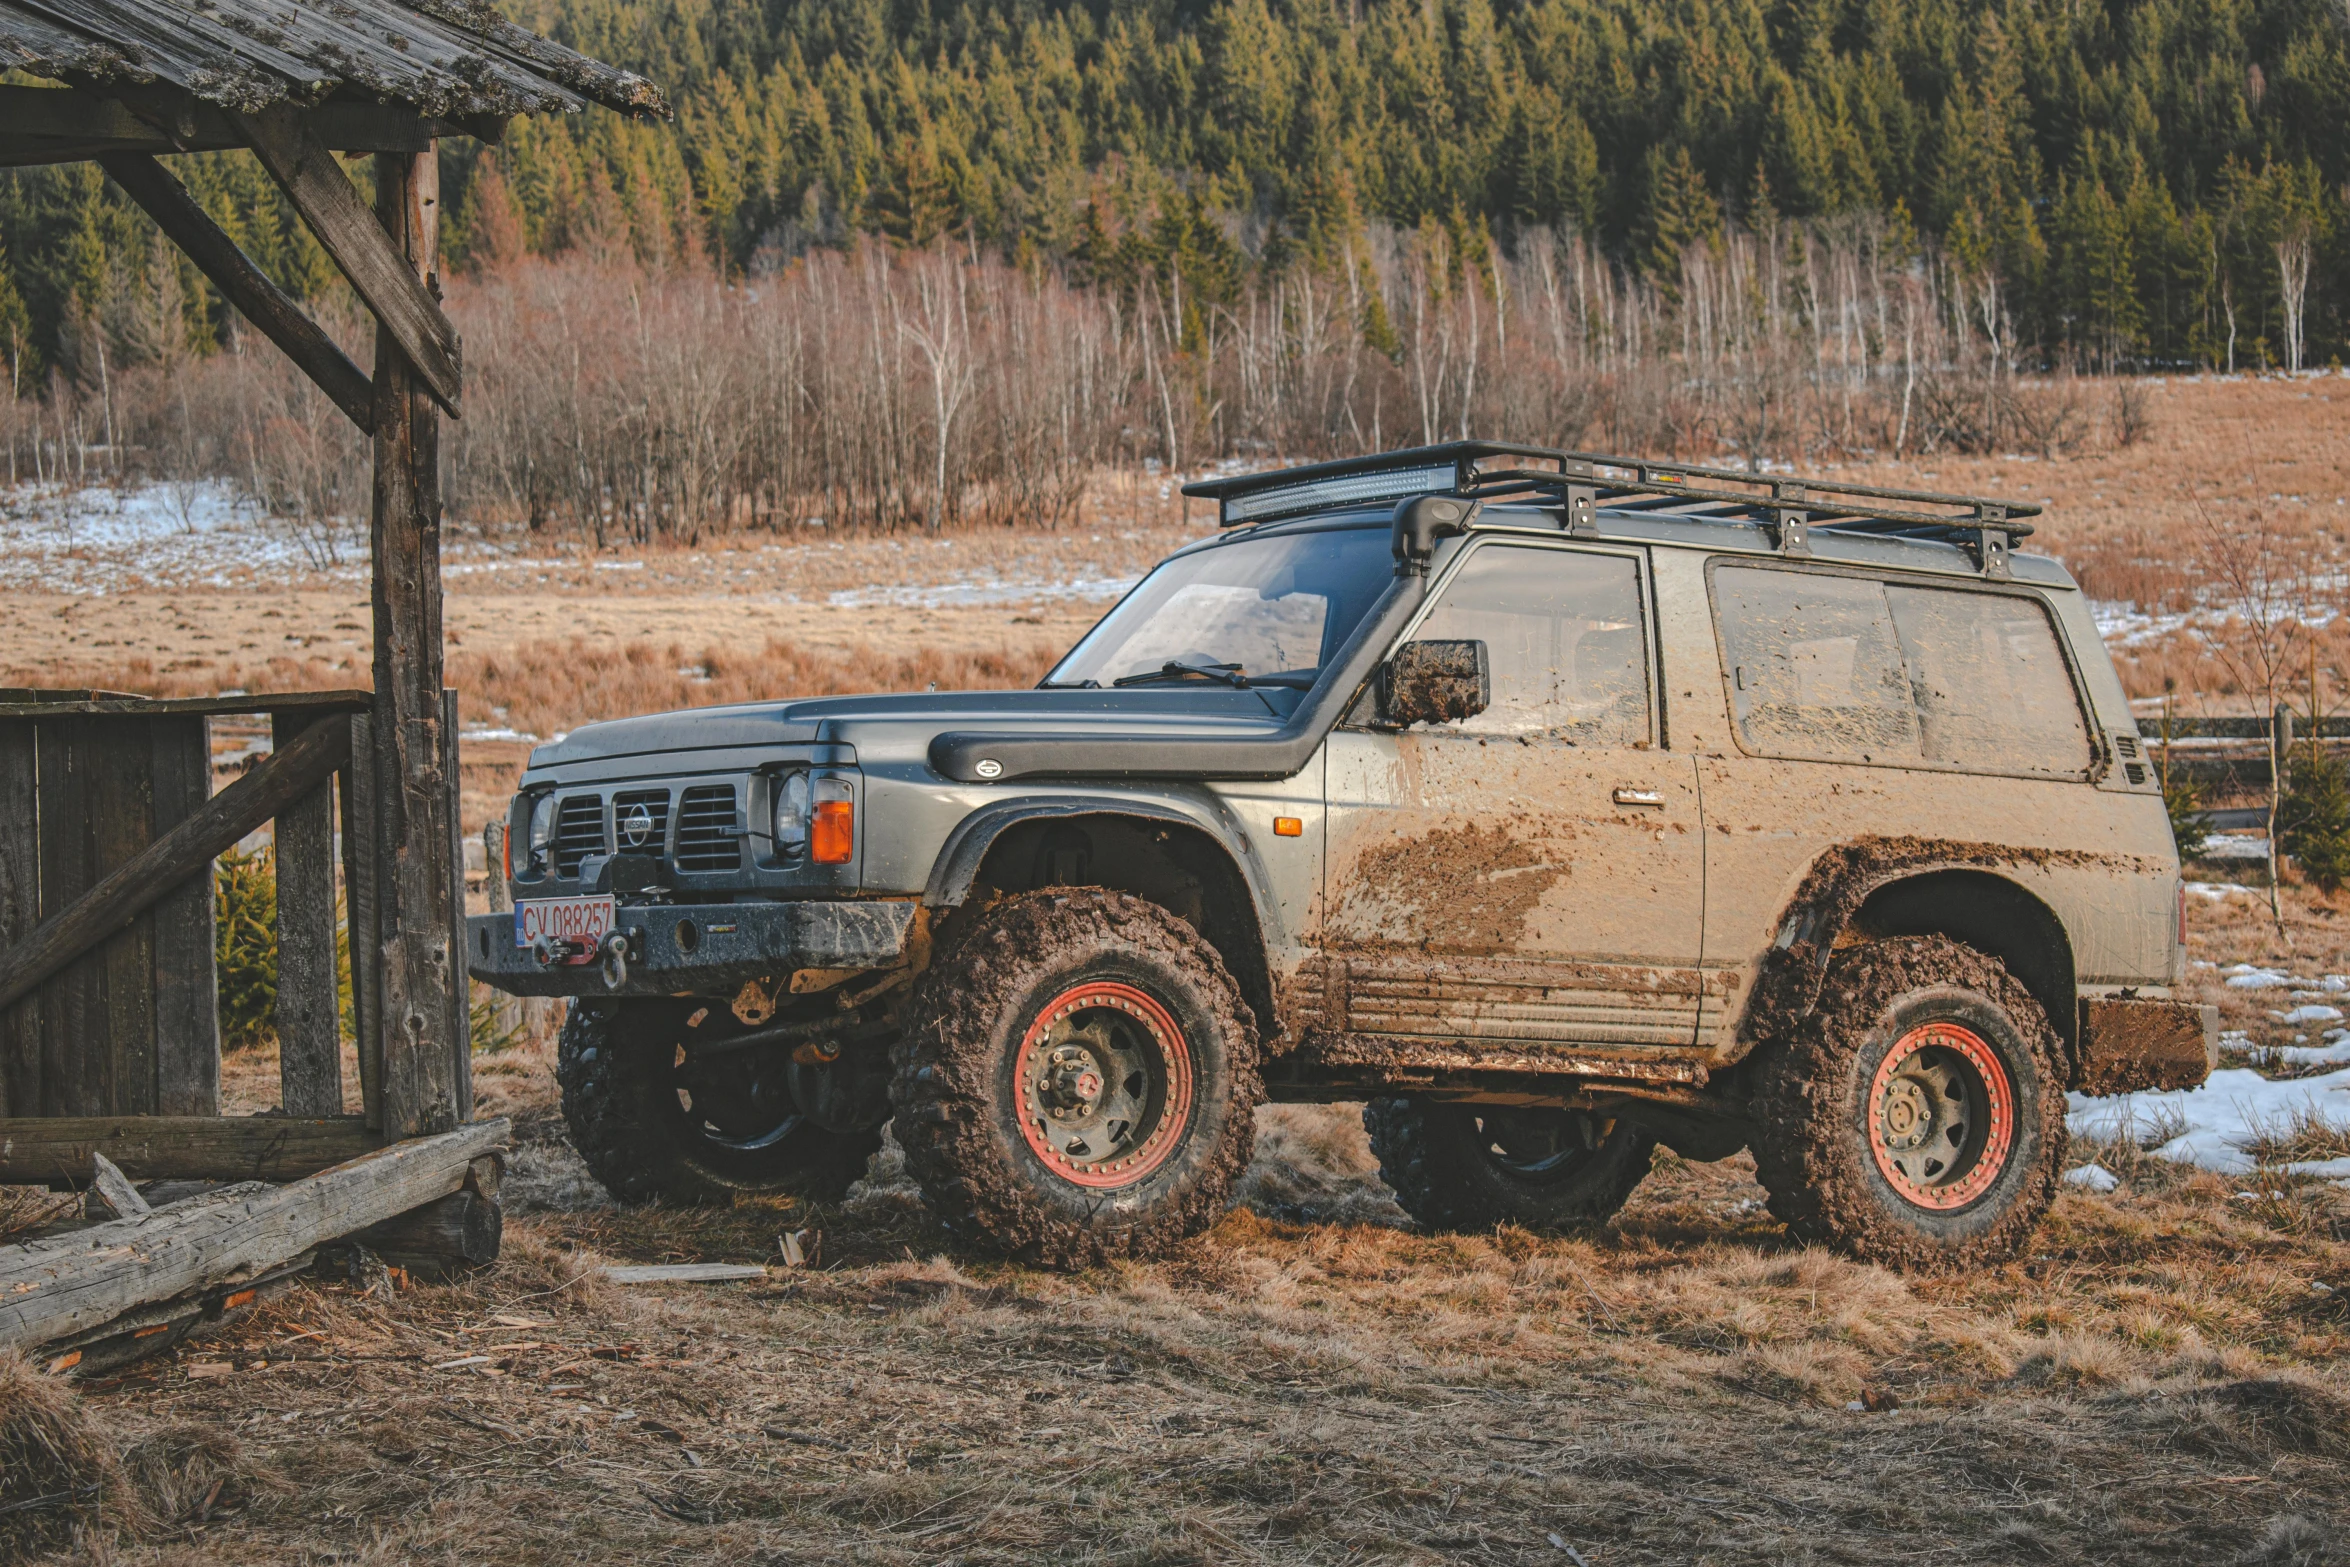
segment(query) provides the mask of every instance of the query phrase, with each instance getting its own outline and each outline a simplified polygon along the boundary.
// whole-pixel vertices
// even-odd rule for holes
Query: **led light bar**
[[[1222,502],[1223,525],[1230,526],[1354,504],[1391,500],[1452,489],[1458,481],[1458,467],[1452,463],[1435,466],[1389,469],[1348,475],[1227,497]]]

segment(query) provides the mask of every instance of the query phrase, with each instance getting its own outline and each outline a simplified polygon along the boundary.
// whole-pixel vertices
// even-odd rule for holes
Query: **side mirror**
[[[1380,693],[1383,720],[1398,727],[1463,720],[1484,712],[1490,704],[1490,678],[1487,646],[1482,640],[1424,640],[1405,643],[1396,650],[1383,670]]]

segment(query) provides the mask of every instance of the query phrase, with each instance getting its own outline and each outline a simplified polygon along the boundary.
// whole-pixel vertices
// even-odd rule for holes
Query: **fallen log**
[[[349,1239],[373,1251],[388,1264],[406,1269],[414,1278],[441,1282],[496,1260],[502,1240],[502,1209],[499,1203],[468,1190],[458,1192],[353,1234]]]
[[[260,1276],[303,1251],[405,1213],[463,1188],[474,1160],[505,1144],[511,1127],[500,1118],[388,1146],[281,1187],[249,1182],[183,1201],[138,1219],[118,1220],[0,1250],[0,1348],[31,1348],[111,1321],[140,1306],[215,1284]]]

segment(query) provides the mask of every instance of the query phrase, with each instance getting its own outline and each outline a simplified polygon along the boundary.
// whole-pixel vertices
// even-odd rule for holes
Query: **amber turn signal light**
[[[818,778],[814,786],[814,810],[809,832],[809,857],[816,864],[836,865],[849,863],[853,857],[855,814],[853,786],[846,779]]]
[[[1300,837],[1303,832],[1303,823],[1301,818],[1284,816],[1274,818],[1273,829],[1276,836],[1287,837]]]

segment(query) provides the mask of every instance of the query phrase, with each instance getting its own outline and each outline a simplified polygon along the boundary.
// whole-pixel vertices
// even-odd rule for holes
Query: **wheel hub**
[[[1171,1013],[1154,998],[1132,985],[1096,980],[1066,989],[1044,1007],[1020,1044],[1013,1066],[1022,1134],[1030,1149],[1055,1173],[1079,1186],[1111,1190],[1135,1184],[1162,1166],[1180,1145],[1193,1102],[1193,1070],[1189,1046]]]
[[[1047,1070],[1039,1088],[1051,1116],[1057,1120],[1076,1121],[1090,1119],[1100,1106],[1106,1085],[1104,1066],[1094,1052],[1085,1045],[1072,1043],[1055,1046],[1047,1058]]]
[[[1869,1146],[1878,1171],[1899,1196],[1920,1208],[1945,1213],[1965,1206],[1988,1192],[2008,1163],[2015,1137],[2015,1091],[2005,1063],[1983,1037],[1955,1023],[1937,1022],[1911,1029],[1895,1042],[1875,1072],[1867,1113]]]

